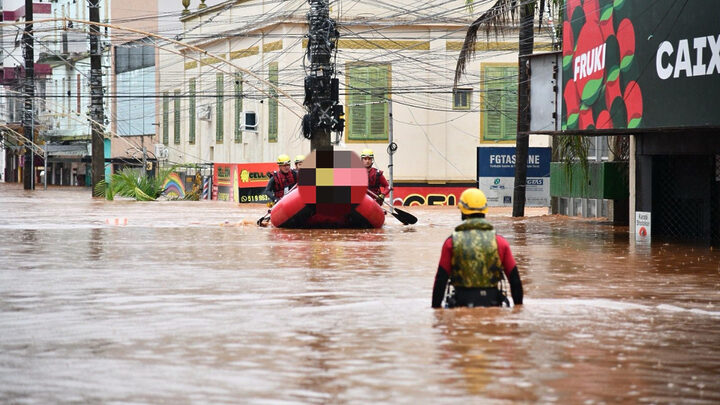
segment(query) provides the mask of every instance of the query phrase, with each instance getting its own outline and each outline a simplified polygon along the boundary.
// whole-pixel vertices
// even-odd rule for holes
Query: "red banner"
[[[410,187],[402,186],[397,186],[393,191],[394,205],[410,206],[413,205],[456,205],[460,195],[469,186],[445,186],[441,187],[425,186]]]

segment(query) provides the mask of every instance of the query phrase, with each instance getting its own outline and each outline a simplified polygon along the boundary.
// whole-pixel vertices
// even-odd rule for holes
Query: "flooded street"
[[[525,306],[513,308],[431,310],[432,287],[442,243],[460,219],[456,207],[406,207],[420,222],[406,227],[388,215],[384,228],[371,230],[291,230],[258,227],[254,222],[264,214],[264,206],[211,201],[193,202],[144,202],[92,200],[89,189],[54,188],[27,192],[20,185],[0,183],[0,403],[245,403],[249,404],[308,403],[497,403],[719,403],[720,397],[720,253],[709,248],[655,242],[649,247],[628,243],[627,228],[615,227],[604,221],[543,215],[548,210],[528,209],[528,218],[512,219],[508,210],[490,209],[489,219],[511,244],[525,288]]]

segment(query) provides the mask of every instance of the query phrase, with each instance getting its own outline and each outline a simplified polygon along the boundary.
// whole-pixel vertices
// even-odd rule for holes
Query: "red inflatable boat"
[[[270,216],[271,223],[276,227],[293,228],[379,228],[383,226],[385,218],[385,212],[372,197],[367,195],[367,172],[357,154],[352,151],[339,151],[330,148],[314,151],[306,158],[298,174],[298,185],[280,200],[272,209]]]

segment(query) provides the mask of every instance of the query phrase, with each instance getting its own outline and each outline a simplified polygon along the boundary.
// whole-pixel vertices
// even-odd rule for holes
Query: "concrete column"
[[[629,209],[629,232],[632,236],[628,239],[633,243],[636,223],[635,222],[636,200],[636,164],[637,166],[636,157],[636,135],[630,135],[629,167]]]

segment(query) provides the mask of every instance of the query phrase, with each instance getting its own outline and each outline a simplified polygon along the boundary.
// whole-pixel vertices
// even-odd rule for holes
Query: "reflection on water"
[[[387,255],[385,229],[321,229],[317,230],[270,228],[266,235],[266,240],[273,257],[285,257],[288,265],[309,268],[333,269],[337,270],[352,267],[364,267],[370,270],[387,267],[385,260],[379,260]]]
[[[490,219],[510,242],[520,268],[526,292],[526,305],[514,308],[431,310],[431,290],[442,243],[460,219],[455,207],[407,207],[421,221],[407,228],[388,215],[385,228],[374,230],[292,230],[256,227],[255,222],[263,213],[264,207],[220,202],[111,202],[89,199],[89,190],[53,189],[26,193],[19,185],[0,185],[0,403],[116,402],[295,403],[455,403],[459,401],[549,403],[720,403],[719,301],[720,254],[707,248],[659,243],[640,247],[628,241],[627,230],[602,221],[543,215],[542,209],[523,219],[510,218],[509,211],[491,210]]]

